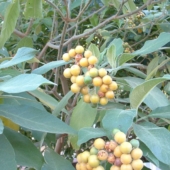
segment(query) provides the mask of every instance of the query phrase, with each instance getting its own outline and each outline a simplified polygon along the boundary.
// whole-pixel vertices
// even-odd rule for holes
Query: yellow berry
[[[104,84],[108,85],[112,83],[112,79],[109,75],[105,75],[102,79]]]
[[[134,160],[139,159],[143,156],[143,153],[141,149],[140,148],[136,148],[132,150],[131,155]]]
[[[90,96],[91,95],[87,94],[83,96],[83,101],[87,103],[90,103]]]
[[[102,69],[99,69],[99,76],[101,77],[105,77],[103,76],[107,75],[107,71],[103,68],[100,68]]]
[[[132,166],[130,165],[132,164],[122,164],[120,168],[120,170],[133,170]]]
[[[122,154],[120,158],[122,163],[125,164],[130,164],[132,162],[132,158],[130,154]]]
[[[95,148],[99,150],[104,149],[105,145],[105,141],[101,138],[97,138],[94,142],[94,144],[93,144]]]
[[[106,105],[108,103],[108,99],[104,97],[100,98],[100,104],[102,105]]]
[[[84,76],[80,75],[78,76],[77,76],[76,80],[76,84],[79,86],[83,86],[84,84]]]
[[[112,165],[110,168],[110,170],[120,170],[120,167],[118,166]]]
[[[77,65],[73,65],[70,69],[71,74],[75,76],[78,76],[80,74],[80,70],[81,71],[79,66]]]
[[[72,83],[76,83],[76,80],[77,76],[71,76],[70,80],[71,80]]]
[[[108,91],[105,93],[105,97],[109,99],[113,99],[114,97],[114,92],[112,91]]]
[[[122,153],[127,154],[131,152],[132,151],[132,147],[131,143],[127,142],[124,142],[120,144],[120,149]]]
[[[98,61],[97,57],[93,56],[90,56],[88,59],[88,63],[92,65],[96,64]]]
[[[84,88],[83,86],[80,92],[84,95],[88,94],[89,90],[89,89],[86,85]]]
[[[98,69],[96,68],[91,68],[89,71],[89,75],[92,77],[94,77],[98,76]]]
[[[86,50],[84,53],[85,58],[90,58],[88,57],[92,56],[92,52],[90,50]]]
[[[71,78],[72,74],[71,76],[71,69],[70,68],[66,68],[63,73],[64,77],[67,78]]]
[[[115,134],[114,139],[115,141],[120,144],[126,141],[126,136],[123,132],[119,131]]]
[[[120,146],[118,145],[114,150],[114,152],[113,152],[116,157],[120,158],[122,154],[122,152],[120,150]]]
[[[102,92],[104,92],[104,93],[108,91],[109,87],[108,85],[104,84],[102,84],[99,90]]]
[[[99,166],[100,161],[97,159],[97,155],[90,155],[88,159],[88,163],[91,167],[95,168],[95,167]]]
[[[66,54],[63,54],[62,59],[67,62],[68,61],[70,60],[70,57],[68,53],[64,53]]]
[[[74,82],[71,86],[71,90],[73,93],[77,93],[80,92],[80,87],[75,83]]]
[[[83,58],[79,61],[79,65],[82,67],[88,67],[89,64],[87,58]]]
[[[76,46],[75,51],[77,54],[81,54],[85,51],[84,50],[83,46],[79,45],[77,46]]]
[[[102,79],[100,77],[97,77],[93,78],[93,85],[96,86],[101,86],[102,84]]]
[[[98,95],[92,95],[90,98],[91,103],[94,103],[95,104],[99,102],[99,100],[100,100]]]
[[[74,58],[76,55],[75,49],[70,49],[68,53],[71,58]]]
[[[136,170],[141,170],[142,169],[144,165],[143,166],[143,161],[140,159],[136,160],[133,160],[131,164],[133,169]]]
[[[115,81],[111,81],[113,82],[109,85],[109,89],[112,90],[117,90],[118,86],[116,82]]]

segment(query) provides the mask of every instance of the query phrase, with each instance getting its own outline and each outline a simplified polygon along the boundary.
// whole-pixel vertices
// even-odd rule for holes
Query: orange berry
[[[81,71],[79,66],[77,65],[73,65],[72,67],[71,65],[70,71],[72,75],[77,76],[80,74],[80,70]]]
[[[104,93],[100,91],[98,91],[98,95],[100,98],[105,97],[105,93]]]
[[[120,158],[122,163],[125,164],[130,164],[132,162],[132,158],[130,154],[122,154]]]
[[[63,73],[64,77],[67,78],[71,78],[72,74],[71,76],[71,69],[70,68],[66,68]]]
[[[87,94],[83,96],[83,101],[87,103],[90,103],[90,96],[91,95]]]
[[[86,169],[89,170],[93,170],[93,168],[87,163],[86,165]]]
[[[93,85],[96,86],[101,86],[102,84],[102,79],[100,77],[97,77],[93,78]]]
[[[90,89],[86,86],[84,87],[82,87],[81,91],[80,91],[83,95],[88,94],[89,90]]]
[[[89,75],[92,77],[94,77],[98,76],[98,69],[96,68],[91,68],[89,71]]]
[[[84,50],[83,46],[79,45],[77,46],[76,46],[75,51],[77,54],[81,54],[85,51]]]
[[[92,52],[90,50],[86,50],[84,53],[85,58],[90,58],[88,57],[92,56]]]
[[[71,90],[73,93],[77,93],[80,92],[80,87],[75,83],[74,82],[71,86]]]
[[[87,59],[86,58],[82,58],[79,62],[80,66],[83,67],[87,67],[89,64]]]
[[[121,157],[122,153],[120,150],[120,146],[118,145],[114,150],[114,152],[113,152],[116,157]]]
[[[75,49],[70,49],[68,53],[71,58],[74,58],[76,55]]]
[[[109,75],[105,75],[102,79],[104,84],[107,84],[108,85],[112,83],[112,79]]]
[[[102,84],[100,88],[100,91],[105,93],[106,92],[108,91],[109,87],[108,85],[104,84]]]
[[[114,151],[114,149],[119,145],[113,140],[112,139],[109,143],[109,149],[113,151]]]
[[[109,163],[114,164],[115,160],[115,155],[114,157],[113,153],[109,153],[107,160]]]
[[[131,164],[133,169],[136,170],[141,170],[142,169],[144,165],[143,166],[143,161],[140,159],[136,160],[133,160]]]
[[[102,98],[100,98],[100,104],[102,105],[106,105],[108,103],[108,99],[104,97]]]
[[[105,93],[105,97],[109,99],[113,99],[114,97],[114,92],[112,91],[108,91]]]
[[[109,85],[109,89],[112,90],[117,90],[118,86],[116,82],[115,81],[111,81],[113,82]]]
[[[80,163],[77,163],[76,166],[76,170],[81,170]]]
[[[99,76],[101,77],[105,77],[103,76],[107,75],[107,71],[103,68],[100,68],[102,69],[99,69]]]
[[[95,103],[94,104],[98,103],[100,99],[98,95],[92,95],[90,98],[91,103]]]
[[[80,75],[78,76],[77,76],[76,80],[76,84],[79,86],[83,86],[84,84],[84,76]]]
[[[136,148],[132,150],[131,155],[134,160],[140,159],[143,155],[143,151],[139,148]]]
[[[93,144],[95,148],[99,150],[104,149],[105,145],[105,141],[101,138],[97,138],[96,140],[95,138],[94,144]]]
[[[126,141],[126,136],[123,132],[119,131],[115,134],[114,139],[115,141],[120,144]]]
[[[97,157],[98,159],[104,161],[102,160],[107,160],[108,156],[108,155],[107,151],[103,150],[99,150],[98,155],[97,153]]]
[[[93,56],[90,56],[88,59],[88,63],[92,65],[96,64],[98,61],[97,57]]]
[[[67,62],[68,61],[70,60],[70,57],[68,53],[64,53],[66,54],[63,54],[62,59]]]
[[[131,152],[132,151],[132,147],[131,143],[127,142],[124,142],[120,144],[120,149],[122,153],[127,154]]]

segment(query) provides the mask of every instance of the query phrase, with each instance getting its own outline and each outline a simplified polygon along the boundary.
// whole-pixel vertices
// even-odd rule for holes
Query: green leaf
[[[7,128],[4,129],[4,134],[7,138],[11,144],[14,150],[15,154],[15,158],[18,165],[35,168],[36,170],[40,170],[43,164],[44,163],[42,154],[41,153],[29,139],[25,136],[17,132]]]
[[[169,161],[170,153],[170,144],[169,146],[170,138],[170,132],[166,129],[162,127],[159,127],[152,123],[146,122],[145,122],[138,125],[137,124],[133,124],[134,131],[135,133],[138,137],[151,151],[157,159],[164,163],[168,165],[170,165],[170,159]]]
[[[35,56],[38,51],[34,49],[26,47],[23,47],[19,49],[18,50],[16,54],[12,59],[12,60],[9,61],[4,63],[0,64],[0,68],[4,68],[12,66],[20,63],[23,62],[27,61],[35,57]]]
[[[0,12],[1,16],[4,16],[8,6],[10,5],[10,2],[2,2],[1,0],[0,7]]]
[[[99,22],[99,18],[97,14],[94,14],[91,18],[90,16],[90,20],[89,18],[91,24],[92,24],[93,27],[97,26]]]
[[[148,64],[147,71],[147,75],[151,73],[155,68],[156,67],[158,66],[159,58],[158,56],[156,57]]]
[[[146,74],[141,71],[138,69],[132,67],[123,68],[125,69],[125,70],[130,72],[136,75],[137,76],[145,79],[146,78]]]
[[[157,108],[158,107],[166,106],[170,104],[170,103],[167,98],[164,94],[159,88],[155,87],[148,93],[148,94],[144,100],[143,102],[149,107],[153,110]],[[144,83],[144,80],[139,78],[131,77],[127,77],[123,79],[127,82],[128,82],[129,85],[133,88],[134,88],[143,83]]]
[[[125,110],[117,109],[114,109],[106,111],[106,113],[102,121],[103,127],[103,128],[107,130],[111,133],[114,128],[117,128],[126,133],[131,126],[132,126],[133,120],[137,113],[136,114],[136,110]]]
[[[144,45],[141,49],[136,51],[133,53],[131,54],[138,55],[145,55],[151,53],[155,51],[158,51],[160,47],[164,46],[165,44],[169,42],[169,39],[170,33],[166,33],[164,32],[160,34],[157,39],[151,40],[146,41]]]
[[[33,42],[32,38],[29,37],[25,37],[21,39],[18,43],[15,49],[16,52],[19,48],[24,47],[28,47],[33,48]]]
[[[27,19],[30,18],[42,18],[43,16],[42,11],[43,9],[42,4],[42,0],[35,0],[37,1],[33,0],[27,0],[26,5],[24,10],[24,14]]]
[[[11,35],[13,32],[15,28],[17,20],[19,16],[20,11],[20,7],[19,0],[14,0],[16,1],[12,1],[11,3],[7,8],[5,13],[4,22],[2,25],[2,27],[0,37],[0,48],[2,48],[3,47],[5,43]]]
[[[116,49],[115,45],[111,45],[108,49],[106,54],[108,61],[112,68],[116,68]]]
[[[119,65],[122,65],[128,61],[134,58],[136,55],[134,55],[131,53],[123,53],[119,58]]]
[[[54,68],[56,68],[70,63],[68,62],[66,62],[62,60],[57,60],[59,61],[53,61],[46,64],[32,71],[32,73],[37,74],[44,74],[50,70]]]
[[[148,117],[161,118],[165,118],[170,119],[170,105],[163,107],[159,107],[151,112],[148,116]]]
[[[94,138],[105,136],[107,136],[107,134],[104,129],[100,128],[96,128],[89,127],[85,128],[81,128],[78,133],[78,140],[77,144],[80,146],[81,144],[86,142],[91,139]]]
[[[2,120],[0,118],[0,134],[2,134],[4,129],[4,126]]]
[[[82,98],[77,104],[73,111],[70,121],[70,126],[75,129],[78,130],[84,127],[91,127],[93,124],[97,114],[97,108],[92,108],[90,104],[83,102]],[[73,146],[73,147],[78,149],[79,147],[77,145],[77,136],[73,137],[71,137],[71,142]]]
[[[17,165],[15,159],[15,154],[13,149],[10,143],[7,139],[2,133],[0,136],[0,147],[1,145],[0,152],[0,164],[1,170],[17,170]]]
[[[37,89],[40,85],[45,84],[55,84],[51,82],[46,79],[40,75],[34,74],[22,74],[20,75],[19,75],[4,82],[0,83],[0,91],[6,92],[9,93],[18,93],[26,91],[31,91]]]
[[[20,71],[10,68],[6,69],[4,69],[0,70],[0,75],[1,77],[4,76],[8,75],[12,77],[16,76],[22,73],[18,72]]]
[[[10,104],[1,104],[0,107],[0,115],[7,118],[12,120],[15,123],[19,125],[29,129],[34,130],[45,132],[62,134],[65,133],[72,134],[76,134],[76,131],[66,124],[59,119],[52,115],[48,112],[47,111],[43,111],[34,107],[29,106],[25,105],[13,105],[12,108]]]
[[[136,108],[136,110],[143,101],[149,93],[155,86],[164,81],[170,79],[170,75],[165,75],[161,78],[157,78],[146,81],[143,83],[139,85],[133,89],[130,95],[130,100],[131,106],[132,108]]]
[[[50,170],[75,170],[75,169],[71,163],[71,162],[65,159],[61,156],[49,148],[45,150],[45,152],[44,157],[45,161],[50,168]]]
[[[7,57],[5,58],[9,57],[9,54],[6,48],[4,47],[0,49],[0,53],[1,55]]]
[[[131,12],[137,9],[137,8],[133,0],[128,0],[125,4],[125,5],[128,10],[128,12]]]
[[[91,43],[88,49],[92,52],[92,54],[98,58],[99,60],[100,54],[99,48],[95,45],[96,44]]]
[[[69,91],[62,99],[56,106],[52,114],[56,116],[58,116],[59,115],[61,110],[68,104],[68,100],[72,97],[74,93],[71,91]]]

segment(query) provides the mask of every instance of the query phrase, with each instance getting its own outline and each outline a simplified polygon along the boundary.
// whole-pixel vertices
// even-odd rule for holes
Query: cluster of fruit
[[[125,54],[126,53],[133,53],[134,51],[128,43],[129,42],[124,42],[123,45]]]
[[[76,170],[105,170],[105,168],[101,165],[107,162],[111,164],[110,170],[141,170],[143,167],[143,162],[141,159],[142,155],[143,157],[143,153],[142,151],[139,147],[139,141],[135,139],[133,139],[129,142],[126,141],[126,134],[117,129],[113,130],[114,139],[107,142],[106,142],[101,138],[96,139],[93,144],[93,147],[89,150],[91,151],[85,151],[77,155],[77,159]]]
[[[63,54],[63,57],[62,57],[64,61],[68,61],[72,60],[76,63],[69,68],[66,68],[63,73],[64,77],[69,78],[73,84],[71,86],[71,90],[73,93],[77,93],[81,92],[82,93],[84,102],[89,103],[96,105],[99,103],[102,105],[106,105],[107,104],[109,99],[113,99],[114,97],[114,90],[117,90],[118,86],[116,82],[111,80],[113,79],[108,75],[106,69],[102,68],[99,69],[95,66],[98,61],[97,57],[93,55],[91,51],[87,49],[84,53],[84,49],[83,47],[79,45],[74,49],[70,49],[68,53]]]

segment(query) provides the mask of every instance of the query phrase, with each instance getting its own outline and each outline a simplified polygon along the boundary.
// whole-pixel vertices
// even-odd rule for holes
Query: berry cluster
[[[106,69],[102,68],[99,69],[95,66],[98,61],[97,57],[93,55],[91,51],[87,49],[84,53],[84,49],[83,47],[79,45],[74,49],[70,49],[68,53],[63,54],[63,57],[62,57],[64,61],[69,61],[72,59],[76,63],[69,68],[66,68],[63,73],[64,77],[69,78],[73,84],[71,86],[71,90],[73,93],[77,93],[81,92],[82,93],[84,102],[89,103],[91,103],[95,105],[99,103],[102,105],[106,105],[107,104],[109,99],[113,99],[114,97],[114,90],[117,90],[118,86],[116,82],[111,80],[113,79],[107,74],[107,73]]]
[[[124,49],[125,47],[124,52],[127,53],[133,53],[134,51],[131,47],[128,42],[124,42],[123,45]]]
[[[141,159],[142,155],[143,157],[143,153],[142,151],[139,147],[139,141],[135,139],[133,139],[129,142],[126,141],[126,135],[118,129],[114,129],[113,132],[114,140],[111,140],[106,142],[101,138],[96,139],[93,144],[93,147],[89,150],[91,151],[85,151],[77,155],[77,159],[76,170],[105,170],[103,166],[101,165],[105,162],[108,162],[113,165],[110,168],[110,170],[141,170],[143,167],[143,162]]]

